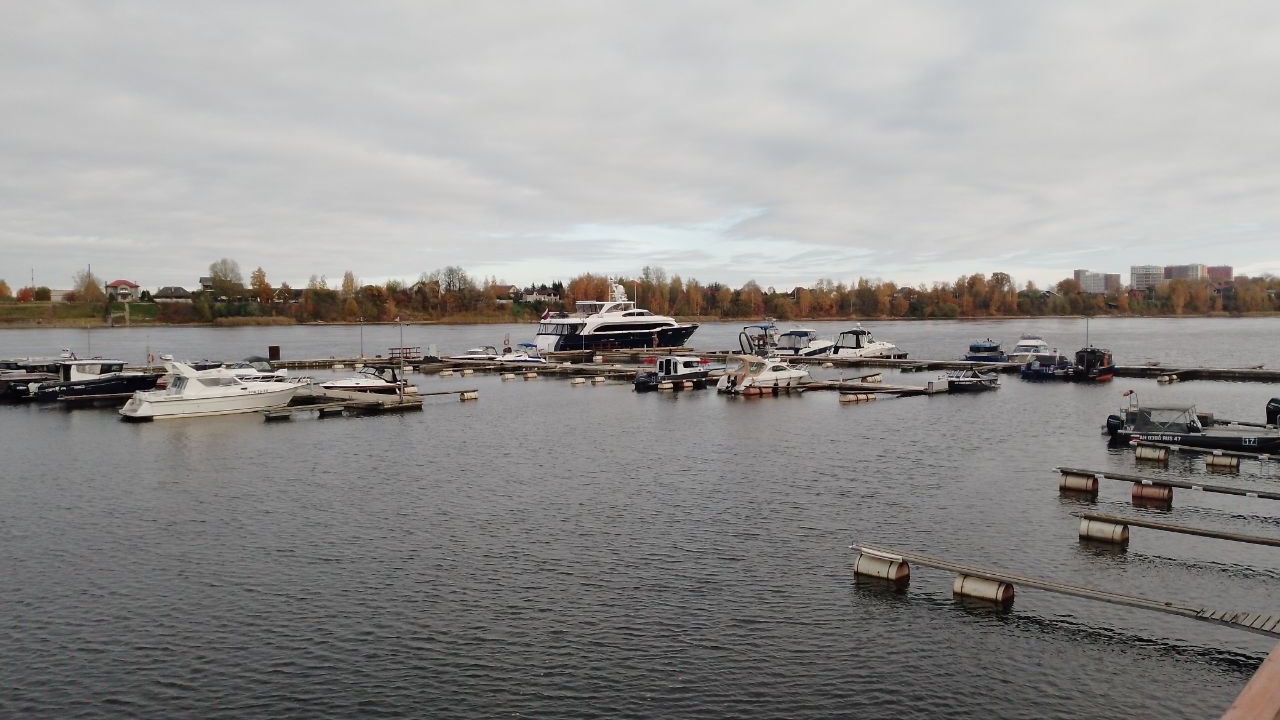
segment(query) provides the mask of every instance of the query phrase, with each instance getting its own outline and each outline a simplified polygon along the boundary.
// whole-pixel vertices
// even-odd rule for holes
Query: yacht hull
[[[236,394],[218,397],[206,397],[186,398],[166,395],[164,391],[137,392],[119,412],[123,419],[130,421],[147,421],[151,420],[238,414],[278,408],[287,405],[300,386],[291,384],[274,387],[267,383],[261,383],[264,387],[241,391]]]
[[[620,349],[634,349],[674,347],[683,347],[697,329],[699,325],[690,324],[661,328],[654,330],[622,331],[582,334],[570,334],[555,336],[538,336],[540,351],[545,345],[551,345],[550,351],[600,351]],[[554,344],[548,342],[554,337]]]

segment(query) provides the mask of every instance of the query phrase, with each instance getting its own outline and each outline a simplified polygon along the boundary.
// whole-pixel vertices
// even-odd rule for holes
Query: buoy
[[[466,391],[459,393],[459,397],[460,401],[478,400],[478,391]]]
[[[474,374],[474,370],[470,368],[466,368],[461,370],[461,376],[469,376]]]
[[[529,371],[531,372],[525,372],[523,376],[526,380],[529,379],[534,379],[538,377],[538,374],[535,372]]]
[[[1082,518],[1079,527],[1079,538],[1123,545],[1127,545],[1129,541],[1129,527],[1124,524],[1118,524],[1097,520],[1093,520]]]
[[[1131,501],[1135,504],[1143,504],[1147,503],[1156,505],[1171,504],[1173,496],[1173,488],[1168,486],[1148,485],[1134,482],[1131,495]]]
[[[1215,453],[1205,457],[1206,465],[1221,469],[1235,468],[1239,468],[1239,457],[1224,455],[1219,453]]]
[[[858,555],[855,561],[854,568],[854,574],[894,581],[910,580],[910,565],[900,557],[869,553],[865,550]]]
[[[1084,493],[1096,497],[1098,493],[1099,483],[1096,476],[1077,473],[1066,472],[1062,472],[1059,488],[1060,492],[1077,493]]]
[[[953,585],[953,594],[1000,603],[1006,603],[1012,601],[1014,596],[1014,585],[1005,582],[961,574],[956,576]]]
[[[674,389],[674,385],[672,381],[662,381],[658,383],[657,388],[660,391],[670,391]]]
[[[1169,449],[1164,447],[1140,444],[1135,449],[1136,459],[1159,462],[1168,462],[1169,454]]]
[[[586,379],[582,377],[575,377],[570,380],[570,385],[583,385],[586,383]]]
[[[514,373],[503,373],[500,378],[504,381],[514,380],[516,377]]]

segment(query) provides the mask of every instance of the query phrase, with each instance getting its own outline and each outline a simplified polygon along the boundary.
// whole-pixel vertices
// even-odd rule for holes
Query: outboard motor
[[[1123,427],[1123,419],[1118,415],[1112,414],[1107,417],[1106,422],[1106,430],[1109,436],[1115,438],[1117,434]]]
[[[1266,421],[1268,425],[1275,425],[1280,424],[1280,398],[1271,398],[1266,406]]]

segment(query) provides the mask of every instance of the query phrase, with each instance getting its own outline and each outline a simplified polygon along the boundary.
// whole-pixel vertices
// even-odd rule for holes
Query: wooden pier
[[[1280,500],[1280,493],[1209,484],[1155,478],[1104,471],[1059,467],[1056,470],[1064,475],[1109,479],[1140,485],[1170,488],[1179,488],[1205,492],[1227,494],[1246,497],[1275,500]]]
[[[1035,578],[932,557],[916,553],[880,547],[854,545],[850,548],[885,560],[916,564],[956,573],[961,576],[977,578],[1015,586],[1023,586],[1086,599],[1171,614],[1273,637],[1280,638],[1280,615],[1272,615],[1218,610],[1144,598],[1054,581]]]
[[[1132,517],[1125,517],[1099,513],[1082,513],[1077,516],[1084,520],[1127,526],[1139,527],[1167,532],[1252,544],[1280,547],[1280,538],[1276,538],[1235,533],[1155,521]]]
[[[401,395],[324,389],[314,385],[299,389],[290,405],[282,408],[259,411],[267,421],[288,419],[299,413],[315,412],[321,418],[333,415],[363,415],[393,412],[420,411],[423,407],[423,397],[451,395],[457,395],[461,400],[476,399],[479,390],[473,388]]]
[[[1171,453],[1184,453],[1210,455],[1224,457],[1234,457],[1244,459],[1254,459],[1262,461],[1280,460],[1280,456],[1264,453],[1256,453],[1195,447],[1147,441],[1129,443],[1136,448],[1142,447],[1153,448],[1162,448],[1167,450]],[[1264,426],[1259,423],[1237,423],[1255,427]],[[1209,422],[1204,424],[1208,425],[1217,423]]]

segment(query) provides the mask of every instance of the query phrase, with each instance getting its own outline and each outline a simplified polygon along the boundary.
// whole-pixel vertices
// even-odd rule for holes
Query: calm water
[[[636,395],[626,383],[574,387],[550,376],[528,381],[416,376],[423,390],[478,387],[478,403],[430,400],[421,414],[267,424],[252,416],[126,425],[110,410],[65,411],[51,405],[0,407],[0,717],[420,717],[461,718],[834,717],[1216,718],[1272,647],[1268,639],[1211,625],[1022,589],[1010,613],[953,600],[949,574],[918,567],[905,593],[852,579],[850,541],[875,543],[1163,600],[1280,613],[1280,556],[1270,549],[1135,529],[1127,553],[1080,545],[1074,513],[1091,509],[1280,536],[1280,503],[1181,493],[1170,512],[1132,510],[1123,484],[1106,483],[1096,506],[1058,497],[1055,464],[1136,471],[1132,452],[1108,450],[1097,429],[1128,387],[1148,401],[1189,401],[1225,416],[1257,420],[1280,386],[1198,382],[1167,386],[1127,379],[1101,387],[1022,383],[1006,377],[996,393],[839,404],[834,393],[747,400],[701,393]],[[290,358],[354,354],[358,327],[220,330],[0,331],[0,355],[48,354],[63,346],[140,360],[146,347],[184,357],[241,357],[277,343]],[[1113,348],[1121,362],[1274,366],[1280,346],[1277,320],[1093,321],[1089,339]],[[956,356],[970,340],[1038,331],[1070,351],[1084,343],[1081,321],[868,324],[867,328],[920,357]],[[437,344],[441,352],[526,339],[531,326],[409,327],[403,344]],[[1239,473],[1211,480],[1278,492],[1280,464],[1245,463]],[[704,326],[693,339],[698,347],[730,347],[739,325]],[[366,327],[366,353],[400,344],[398,327]],[[1177,457],[1161,475],[1203,477],[1201,462]],[[889,374],[885,381],[921,382],[925,376]]]

